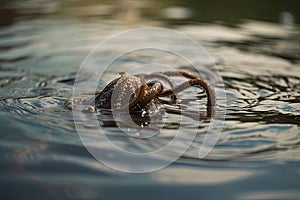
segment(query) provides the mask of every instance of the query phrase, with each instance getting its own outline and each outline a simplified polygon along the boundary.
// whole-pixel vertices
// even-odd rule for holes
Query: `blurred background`
[[[224,23],[228,25],[233,25],[245,19],[253,19],[286,24],[299,23],[299,1],[295,0],[279,0],[275,2],[271,0],[265,0],[241,1],[237,0],[221,1],[213,0],[209,1],[195,0],[171,0],[173,1],[163,0],[158,1],[152,0],[143,0],[139,1],[131,0],[91,0],[87,1],[81,0],[15,0],[0,0],[1,12],[1,25],[8,25],[19,20],[23,20],[29,17],[34,17],[38,18],[45,17],[96,17],[99,19],[104,19],[119,20],[125,22],[132,22],[144,20],[157,20],[170,24],[209,22]]]
[[[0,0],[0,199],[173,199],[300,199],[300,53],[299,46],[300,0],[229,0],[225,1],[175,0]],[[190,36],[207,50],[212,60],[204,59],[185,43],[175,40],[171,37],[157,34],[155,37],[131,35],[126,41],[120,41],[100,55],[98,60],[91,64],[93,68],[84,72],[81,82],[92,83],[91,77],[105,64],[108,57],[117,53],[132,43],[139,42],[153,44],[167,41],[167,47],[174,47],[190,55],[195,62],[204,69],[212,69],[216,64],[223,81],[221,85],[215,84],[217,93],[226,98],[226,103],[218,104],[218,108],[225,108],[227,113],[222,134],[214,148],[205,159],[198,159],[198,153],[209,123],[188,118],[182,125],[180,117],[167,114],[163,115],[165,123],[156,137],[146,140],[129,137],[116,127],[106,127],[107,134],[112,142],[122,148],[140,152],[155,150],[159,146],[166,144],[175,136],[179,125],[187,134],[196,130],[198,134],[189,149],[178,160],[162,170],[144,174],[129,174],[120,172],[106,166],[94,158],[87,150],[79,138],[77,130],[85,131],[89,137],[98,134],[97,127],[91,127],[89,121],[83,121],[76,130],[72,112],[64,107],[66,100],[72,96],[73,86],[77,70],[90,51],[98,44],[113,35],[131,29],[150,26],[170,28]],[[109,81],[115,79],[120,71],[130,70],[136,66],[147,63],[166,63],[176,69],[198,72],[170,54],[152,51],[139,51],[123,55],[116,64],[119,68],[110,68],[105,76],[105,80],[100,80],[99,89],[103,88]],[[197,94],[187,91],[183,96],[187,111],[200,112],[194,106],[199,106],[205,113],[205,100],[202,93]],[[97,141],[99,150],[108,156],[115,156],[112,148],[104,141]],[[108,119],[98,113],[100,123]]]

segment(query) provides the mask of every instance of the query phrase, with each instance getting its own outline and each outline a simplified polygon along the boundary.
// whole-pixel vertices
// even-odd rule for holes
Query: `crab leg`
[[[207,113],[208,117],[210,117],[214,114],[214,110],[213,108],[215,105],[216,104],[215,93],[212,87],[207,83],[201,79],[191,79],[174,87],[173,89],[166,90],[159,94],[158,96],[161,97],[167,96],[176,93],[174,94],[179,93],[184,90],[192,86],[199,86],[203,88],[206,91],[207,95]]]

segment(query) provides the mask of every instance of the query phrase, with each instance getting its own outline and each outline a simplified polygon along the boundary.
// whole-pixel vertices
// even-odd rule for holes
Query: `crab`
[[[91,106],[85,109],[91,111],[102,110],[119,112],[140,113],[148,113],[152,112],[162,104],[176,105],[178,103],[177,98],[177,94],[193,86],[202,88],[205,91],[207,99],[207,109],[206,118],[210,118],[214,116],[214,108],[216,104],[216,99],[214,90],[206,80],[187,71],[177,70],[179,71],[170,71],[158,72],[147,74],[126,75],[125,72],[121,72],[119,77],[113,80],[101,91],[94,93],[95,96],[91,98],[87,101]],[[170,77],[173,76],[182,76],[189,80],[176,85]],[[69,99],[65,104],[69,109],[73,109],[75,99]],[[164,108],[167,113],[183,114],[174,109]],[[169,97],[169,101],[164,100],[164,98]],[[77,98],[77,103],[82,100]]]

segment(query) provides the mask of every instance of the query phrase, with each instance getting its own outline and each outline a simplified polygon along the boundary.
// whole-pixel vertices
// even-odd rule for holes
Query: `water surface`
[[[72,112],[64,107],[64,102],[72,95],[73,79],[79,67],[90,50],[97,44],[113,34],[132,28],[147,26],[162,26],[161,22],[153,22],[131,25],[123,25],[113,21],[106,21],[95,19],[83,20],[79,18],[55,19],[45,18],[22,20],[0,29],[0,86],[1,170],[0,175],[1,195],[7,198],[33,197],[47,199],[59,198],[84,199],[99,199],[134,198],[153,199],[157,198],[178,199],[189,197],[189,199],[213,198],[218,199],[295,199],[300,197],[299,189],[300,157],[300,73],[299,28],[295,26],[287,26],[271,23],[249,20],[232,27],[215,24],[181,25],[172,28],[190,36],[206,48],[217,65],[224,82],[225,89],[216,88],[226,95],[226,106],[225,124],[221,137],[212,152],[204,159],[199,159],[197,154],[203,140],[202,129],[207,128],[207,122],[202,124],[200,131],[189,150],[184,153],[178,160],[162,170],[144,174],[132,174],[122,173],[107,167],[96,160],[86,149],[80,140],[74,124]],[[166,114],[165,119],[172,121],[164,130],[150,141],[133,139],[114,126],[106,129],[111,140],[119,146],[139,152],[152,150],[166,143],[175,133],[178,118]],[[159,57],[153,52],[148,52],[148,57],[144,57],[121,59],[120,64],[128,70],[133,63],[146,62],[154,57],[158,63],[167,61],[176,69],[190,70],[189,67],[167,57]],[[108,72],[99,88],[103,87],[104,83],[117,77],[118,70]],[[199,128],[192,119],[188,119],[187,123],[182,125],[186,130]],[[87,121],[84,128],[91,135],[96,134],[96,127],[88,127]],[[99,141],[99,147],[109,151],[109,145]],[[91,81],[88,77],[94,71],[86,71],[86,78],[81,81]],[[122,49],[129,41],[125,41],[115,48]],[[184,49],[184,45],[174,41],[174,46]],[[115,49],[108,49],[107,55],[113,53]],[[204,65],[210,66],[203,60],[198,60]],[[150,38],[139,38],[150,42]],[[105,60],[105,55],[100,59]]]

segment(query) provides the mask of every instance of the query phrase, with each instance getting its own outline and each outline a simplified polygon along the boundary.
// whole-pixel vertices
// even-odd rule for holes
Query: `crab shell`
[[[128,109],[132,110],[139,109],[143,109],[150,101],[143,101],[145,97],[149,95],[151,89],[145,82],[143,77],[131,76],[122,76],[115,79],[108,84],[96,97],[93,103],[97,109],[101,109],[124,110]]]

